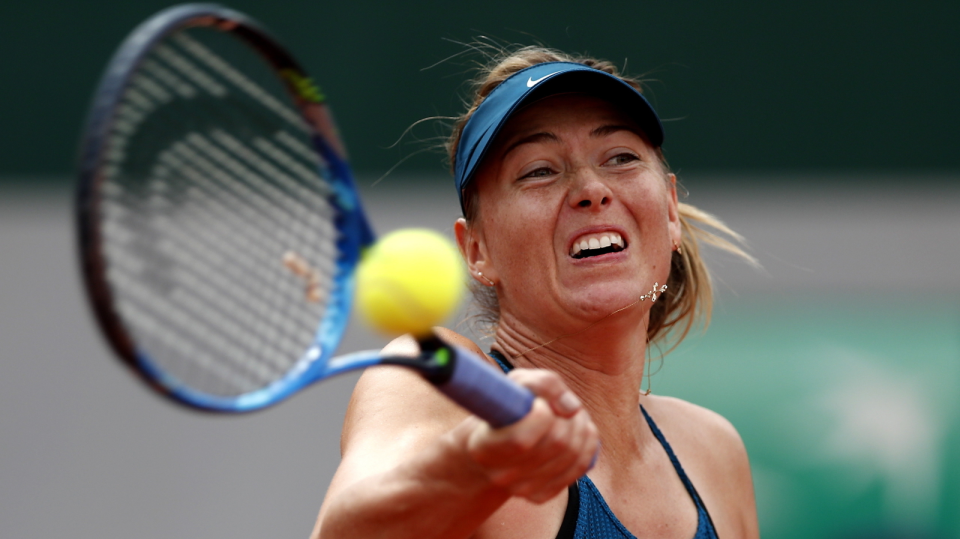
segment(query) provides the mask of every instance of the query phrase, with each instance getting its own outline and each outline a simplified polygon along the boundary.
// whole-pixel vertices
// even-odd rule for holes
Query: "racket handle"
[[[525,417],[532,407],[534,396],[532,392],[514,382],[493,366],[472,353],[460,347],[449,345],[445,348],[451,352],[450,364],[451,368],[449,379],[436,385],[440,391],[472,413],[485,420],[495,428],[506,426],[514,423]]]

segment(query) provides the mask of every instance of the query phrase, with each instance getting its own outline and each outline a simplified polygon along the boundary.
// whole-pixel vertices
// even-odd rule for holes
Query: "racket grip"
[[[451,359],[452,371],[448,380],[437,385],[440,391],[475,415],[483,419],[495,428],[506,426],[514,423],[525,417],[532,407],[534,396],[532,392],[514,382],[490,364],[468,351],[456,346],[449,346],[449,350],[454,353]]]

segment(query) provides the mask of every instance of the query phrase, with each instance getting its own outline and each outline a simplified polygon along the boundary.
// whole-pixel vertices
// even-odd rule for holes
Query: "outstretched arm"
[[[540,504],[554,497],[587,471],[597,447],[597,431],[579,402],[554,373],[519,369],[510,376],[538,395],[530,414],[519,423],[497,430],[456,406],[413,372],[397,367],[378,367],[367,371],[358,383],[347,412],[341,445],[343,459],[331,484],[314,529],[313,537],[469,537],[506,501],[515,495]],[[385,351],[393,353],[416,353],[416,343],[408,338],[392,342]],[[445,332],[443,336],[480,354],[473,344],[454,334]]]

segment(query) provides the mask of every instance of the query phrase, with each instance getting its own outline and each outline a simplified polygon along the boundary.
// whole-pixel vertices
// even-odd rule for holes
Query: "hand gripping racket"
[[[76,207],[80,255],[86,289],[101,328],[118,356],[156,390],[184,405],[217,412],[245,412],[274,404],[309,384],[341,372],[379,364],[396,364],[416,369],[456,402],[496,426],[511,424],[527,414],[534,397],[474,354],[433,337],[421,341],[422,354],[416,358],[383,356],[373,351],[333,357],[348,320],[354,285],[353,272],[362,250],[374,241],[324,95],[287,51],[253,19],[215,4],[188,4],[164,10],[135,29],[112,58],[95,95],[83,137]]]

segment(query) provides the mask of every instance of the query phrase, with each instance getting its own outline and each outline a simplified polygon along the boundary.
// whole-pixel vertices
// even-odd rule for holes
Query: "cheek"
[[[502,205],[497,211],[488,213],[484,222],[484,229],[489,232],[486,235],[491,257],[498,261],[526,256],[533,247],[532,242],[533,231],[537,228],[531,220],[521,212],[515,211],[507,205]]]
[[[535,268],[542,268],[553,260],[553,221],[549,213],[542,208],[525,204],[519,199],[501,200],[494,210],[483,213],[483,223],[489,256],[501,277],[513,282],[534,278],[542,273],[539,271],[529,271]],[[507,273],[512,274],[512,278],[508,278]]]
[[[669,192],[663,179],[658,177],[652,177],[642,182],[638,182],[634,187],[633,199],[637,201],[637,211],[641,214],[637,217],[656,222],[662,221],[665,226],[669,220]]]
[[[633,203],[628,205],[628,209],[639,227],[640,239],[643,245],[643,250],[649,255],[666,246],[670,245],[670,207],[668,197],[664,189],[660,189],[654,186],[639,187],[631,198]]]

